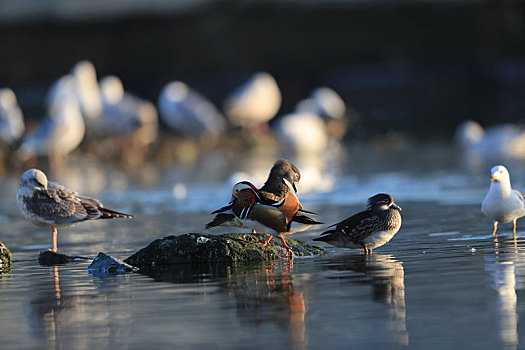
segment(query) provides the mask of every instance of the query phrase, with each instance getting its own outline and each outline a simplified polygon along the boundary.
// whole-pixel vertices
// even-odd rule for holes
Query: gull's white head
[[[4,89],[0,89],[0,107],[8,108],[13,107],[17,105],[17,100],[16,96],[13,91],[9,88],[2,88]]]
[[[463,147],[468,147],[479,144],[483,140],[485,133],[483,127],[478,123],[474,121],[468,120],[459,125],[456,131],[455,135],[455,139],[458,144]]]
[[[97,79],[96,78],[96,70],[94,65],[90,61],[84,60],[77,63],[72,69],[72,74],[78,79],[81,84],[90,83],[96,83]]]
[[[510,176],[506,168],[502,165],[496,165],[498,166],[494,166],[491,170],[491,177],[490,181],[498,183],[509,183],[510,185]]]
[[[40,170],[36,169],[30,169],[25,171],[22,176],[19,185],[19,191],[22,190],[26,193],[29,194],[35,191],[47,191],[47,187],[48,183],[46,175]]]
[[[102,78],[99,85],[100,85],[101,92],[104,100],[111,104],[115,104],[122,100],[124,94],[124,90],[122,82],[118,77],[110,75]]]
[[[164,87],[164,93],[167,99],[174,102],[180,102],[184,100],[188,95],[189,91],[189,89],[188,85],[183,82],[179,81],[173,81],[175,82],[171,82]]]

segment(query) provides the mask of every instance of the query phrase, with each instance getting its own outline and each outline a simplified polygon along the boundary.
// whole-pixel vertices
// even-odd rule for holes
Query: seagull
[[[485,129],[478,123],[474,121],[468,120],[459,125],[456,131],[455,136],[456,142],[467,152],[469,156],[479,157],[482,159],[525,159],[525,129],[522,125],[508,124],[502,124],[494,125]]]
[[[326,126],[322,118],[316,114],[309,112],[295,112],[282,116],[277,122],[275,128],[276,135],[283,143],[291,148],[294,152],[302,157],[308,157],[322,154],[327,148],[329,144],[329,140]]]
[[[85,60],[77,63],[71,70],[70,74],[65,75],[56,80],[48,89],[46,97],[46,108],[49,110],[59,100],[65,96],[76,101],[79,107],[80,112],[84,120],[90,136],[96,136],[99,131],[98,125],[102,107],[101,96],[94,65],[90,62]]]
[[[224,116],[218,110],[213,103],[200,93],[192,89],[182,81],[173,81],[164,86],[160,93],[158,100],[158,105],[159,113],[163,121],[171,128],[182,134],[183,136],[197,138],[210,135],[217,136],[221,134],[224,130],[226,125]]]
[[[46,175],[41,170],[35,169],[29,169],[23,173],[19,185],[17,195],[17,204],[23,216],[35,225],[42,227],[52,228],[53,242],[53,252],[57,252],[57,228],[67,227],[86,220],[120,218],[131,218],[134,216],[114,211],[106,208],[97,200],[86,196],[79,195],[79,194],[53,182],[48,182]]]
[[[25,129],[23,115],[17,101],[15,93],[9,88],[0,89],[0,139],[8,145],[10,145],[18,141],[21,137]]]
[[[300,112],[302,111],[314,113],[319,115],[324,119],[340,119],[344,118],[347,108],[343,100],[339,94],[329,87],[318,87],[311,92],[308,98],[301,101],[295,106],[295,111]]]
[[[24,137],[20,146],[16,152],[23,162],[33,157],[40,156],[47,156],[54,171],[58,171],[65,156],[77,148],[83,140],[85,133],[85,125],[81,114],[79,104],[74,94],[75,88],[73,76],[68,75],[61,78],[57,87],[57,91],[61,91],[55,97],[46,115],[34,131]]]
[[[260,72],[255,74],[247,81],[234,90],[224,102],[224,110],[230,121],[234,125],[249,128],[265,124],[276,115],[281,105],[281,93],[276,81],[273,76],[265,72]]]
[[[76,95],[85,121],[88,126],[88,129],[92,128],[97,122],[102,110],[102,104],[99,86],[97,81],[97,77],[95,67],[90,61],[84,60],[79,62],[72,68],[71,73],[74,76],[76,84]]]
[[[494,222],[493,237],[496,234],[498,223],[513,223],[513,227],[514,239],[516,236],[516,221],[525,215],[525,201],[522,194],[518,191],[511,188],[510,176],[508,170],[502,165],[496,165],[491,170],[491,185],[488,193],[482,203],[482,212]]]
[[[348,108],[339,94],[331,88],[322,86],[315,89],[310,93],[309,97],[298,102],[294,109],[294,113],[309,113],[314,114],[320,117],[326,125],[326,132],[329,138],[335,140],[340,140],[345,134],[351,122],[352,116],[355,114],[351,108]]]
[[[322,241],[337,247],[342,247],[358,249],[363,248],[365,254],[371,254],[372,250],[385,244],[400,230],[402,220],[400,213],[401,209],[394,201],[390,194],[382,193],[373,196],[368,199],[368,203],[367,210],[358,213],[338,223],[331,226],[336,228],[323,232],[321,237],[315,238],[314,241]]]
[[[147,130],[146,134],[151,135],[148,139],[147,143],[151,143],[156,140],[158,129],[158,117],[156,109],[153,104],[125,91],[122,82],[118,77],[110,75],[101,79],[100,84],[103,105],[100,126],[108,132],[112,134],[120,134],[132,132],[136,132],[140,130]]]
[[[115,76],[106,76],[100,80],[100,85],[102,100],[102,113],[99,119],[100,134],[106,136],[115,137],[119,141],[117,145],[122,157],[126,162],[135,166],[141,164],[146,156],[150,146],[157,139],[158,133],[158,116],[156,108],[152,103],[125,91],[121,80]]]

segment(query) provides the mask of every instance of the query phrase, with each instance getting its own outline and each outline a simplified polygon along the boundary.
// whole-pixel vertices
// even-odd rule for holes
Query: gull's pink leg
[[[53,247],[52,251],[55,252],[59,251],[58,250],[57,245],[57,230],[54,226],[53,229]]]

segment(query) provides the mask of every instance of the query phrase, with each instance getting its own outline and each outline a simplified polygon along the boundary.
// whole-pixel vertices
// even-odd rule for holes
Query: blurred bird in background
[[[486,162],[506,160],[521,160],[525,159],[525,127],[517,124],[500,124],[491,126],[484,129],[479,123],[469,120],[460,124],[456,130],[455,135],[456,143],[463,149],[466,161],[472,166],[477,167]]]
[[[260,137],[262,133],[268,133],[268,122],[275,117],[281,106],[281,92],[274,77],[268,73],[264,72],[260,72],[255,74],[249,79],[234,90],[230,94],[225,100],[223,108],[231,124],[235,126],[241,127],[244,133],[253,137]]]
[[[9,155],[12,149],[22,136],[25,130],[24,120],[22,111],[19,106],[16,96],[13,90],[9,88],[0,89],[0,173],[6,172],[6,168],[11,165],[6,163],[9,161]]]
[[[115,76],[106,76],[100,80],[100,86],[102,101],[102,111],[99,121],[98,127],[106,132],[106,137],[114,138],[115,142],[113,143],[117,150],[117,155],[125,166],[136,167],[144,161],[150,147],[156,139],[158,134],[158,115],[155,106],[150,102],[142,99],[124,90],[121,80]]]
[[[159,94],[158,103],[159,112],[161,119],[169,128],[185,138],[193,138],[197,139],[205,137],[215,137],[220,136],[225,129],[226,125],[224,117],[215,106],[212,102],[208,100],[205,96],[189,87],[188,85],[181,81],[172,81],[165,85]]]
[[[75,80],[72,75],[66,75],[59,79],[52,87],[52,96],[47,100],[50,104],[47,113],[38,126],[24,137],[20,146],[16,152],[18,159],[33,166],[40,156],[47,159],[49,167],[54,173],[58,172],[63,168],[66,156],[80,145],[85,135],[85,125],[82,117],[78,100],[75,94],[76,90]]]

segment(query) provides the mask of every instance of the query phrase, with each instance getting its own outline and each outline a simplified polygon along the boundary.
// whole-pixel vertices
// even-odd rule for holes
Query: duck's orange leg
[[[259,244],[263,246],[264,246],[268,245],[271,240],[273,237],[273,235],[271,235],[264,241],[266,242],[262,243],[258,242],[257,244]]]
[[[285,256],[289,258],[293,258],[293,252],[291,247],[287,245],[283,237],[281,236],[279,236],[280,239],[284,247],[287,251],[286,255]]]

